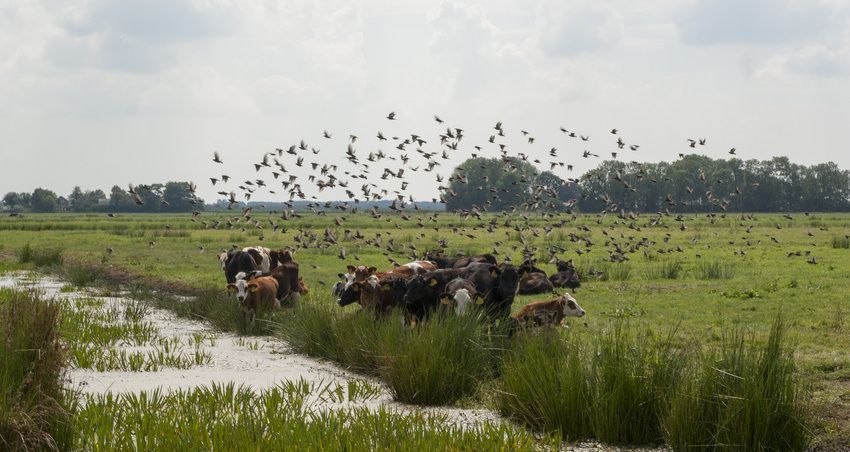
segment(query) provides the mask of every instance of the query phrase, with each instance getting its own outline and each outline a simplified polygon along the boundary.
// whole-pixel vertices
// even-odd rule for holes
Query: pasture
[[[77,285],[109,286],[117,284],[147,293],[151,303],[187,317],[202,318],[217,328],[246,334],[237,323],[238,310],[225,301],[225,283],[216,255],[223,249],[253,245],[292,248],[310,292],[297,310],[284,310],[262,316],[256,334],[280,334],[303,353],[325,358],[386,381],[396,399],[419,404],[445,404],[496,409],[535,430],[561,434],[562,438],[595,438],[615,444],[658,444],[662,437],[675,448],[688,425],[672,425],[664,418],[667,411],[689,412],[685,402],[674,397],[639,422],[647,427],[642,432],[622,432],[614,425],[622,407],[658,398],[640,391],[645,381],[633,381],[627,389],[618,377],[643,368],[659,392],[682,380],[695,391],[729,382],[708,380],[705,369],[680,357],[684,350],[694,350],[703,362],[726,363],[724,352],[740,347],[763,347],[764,353],[744,353],[735,368],[752,370],[776,361],[791,366],[773,371],[798,377],[803,413],[789,412],[810,419],[811,446],[831,448],[850,443],[850,322],[848,318],[850,286],[850,214],[795,214],[790,217],[770,214],[684,215],[681,219],[646,214],[628,221],[593,215],[488,214],[479,219],[447,213],[412,213],[412,221],[387,212],[379,219],[366,214],[304,215],[283,222],[278,214],[255,212],[252,222],[225,223],[225,213],[209,212],[200,217],[208,224],[222,219],[219,229],[206,228],[186,215],[132,215],[36,214],[0,219],[0,271],[38,268],[59,274]],[[359,306],[337,307],[329,289],[348,263],[392,269],[391,258],[402,264],[429,250],[442,249],[447,255],[492,252],[519,264],[524,248],[531,249],[546,273],[556,270],[549,262],[551,247],[560,247],[558,258],[573,259],[583,281],[575,296],[588,315],[565,320],[569,328],[548,331],[509,343],[506,338],[461,321],[436,322],[423,328],[421,342],[400,336],[398,321],[374,328],[374,319],[356,315]],[[585,365],[594,378],[567,377],[565,381],[593,383],[584,393],[563,395],[577,413],[593,405],[593,416],[577,421],[549,406],[523,380],[525,374],[572,361],[552,378],[560,378]],[[158,409],[187,416],[179,405],[198,399],[216,400],[219,394],[186,393],[164,398]],[[386,423],[384,414],[351,413],[325,419],[329,423]],[[418,375],[434,346],[463,362],[441,362],[427,375]],[[392,363],[374,361],[384,351],[403,351],[421,353],[415,363],[396,358]],[[610,262],[609,252],[616,243],[626,250],[640,243],[625,262]],[[84,416],[96,419],[95,407],[129,404],[128,400],[101,400],[87,406]],[[260,402],[267,394],[244,393],[238,398],[262,414]],[[793,355],[786,358],[770,339],[779,328]],[[608,363],[592,356],[619,356],[635,368],[607,368]],[[511,310],[548,296],[518,296]],[[455,335],[463,341],[434,345],[433,338]],[[322,239],[327,229],[339,243],[330,246]],[[292,389],[289,395],[271,394],[288,402],[301,393]],[[474,441],[460,432],[448,432],[446,437]],[[487,442],[503,432],[476,433]],[[480,354],[469,350],[468,343],[482,344]],[[176,299],[176,295],[196,295],[194,302]],[[423,394],[435,394],[449,398],[417,399]],[[304,425],[304,435],[315,435],[314,426]],[[617,394],[622,401],[602,399],[608,394]],[[371,241],[346,237],[345,230]],[[593,395],[604,387],[611,392]],[[343,246],[347,259],[338,257]],[[283,226],[274,232],[272,222]]]

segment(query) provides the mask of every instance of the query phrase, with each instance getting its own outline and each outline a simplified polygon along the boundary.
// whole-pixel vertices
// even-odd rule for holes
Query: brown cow
[[[512,317],[516,320],[517,324],[525,326],[531,323],[537,326],[552,325],[557,325],[561,324],[564,318],[569,316],[580,317],[585,316],[585,311],[581,308],[573,297],[569,293],[565,293],[564,295],[556,299],[532,303],[525,306]]]
[[[277,298],[282,301],[288,301],[294,305],[300,300],[299,279],[299,266],[297,262],[290,260],[279,264],[272,272],[270,276],[274,277],[278,281]]]
[[[546,277],[545,273],[535,272],[522,274],[517,294],[533,294],[550,293],[554,291],[554,284]]]
[[[407,277],[423,274],[438,268],[435,263],[428,261],[423,261],[415,261],[398,266],[386,273],[398,274]]]
[[[228,290],[236,293],[236,297],[240,304],[240,309],[242,313],[242,319],[246,329],[252,328],[255,316],[258,309],[280,309],[280,302],[276,296],[278,289],[278,282],[275,278],[268,276],[259,276],[249,280],[243,279],[238,279],[235,283],[231,283],[226,286]]]

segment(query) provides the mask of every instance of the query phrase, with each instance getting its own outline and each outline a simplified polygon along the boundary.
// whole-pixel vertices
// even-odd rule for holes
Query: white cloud
[[[823,45],[813,45],[796,48],[770,58],[754,71],[754,76],[758,78],[770,78],[785,79],[795,76],[834,77],[850,77],[850,44],[839,47],[831,47]]]
[[[538,8],[536,27],[538,31],[537,38],[541,47],[547,54],[555,56],[565,56],[603,51],[615,46],[623,39],[624,31],[623,15],[606,2],[586,0],[569,2],[550,0],[541,3]]]

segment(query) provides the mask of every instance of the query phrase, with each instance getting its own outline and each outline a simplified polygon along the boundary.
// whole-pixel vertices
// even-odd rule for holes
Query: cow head
[[[436,288],[440,282],[434,277],[427,278],[421,275],[418,275],[408,280],[407,285],[407,289],[403,298],[404,304],[409,306],[416,305],[426,306],[437,299],[437,292]]]
[[[218,259],[220,263],[221,268],[222,272],[226,270],[227,263],[230,257],[230,253],[228,252],[223,252],[218,255]]]
[[[471,294],[469,290],[465,288],[461,288],[456,291],[452,297],[449,293],[444,293],[443,298],[447,303],[449,299],[454,302],[454,310],[456,315],[463,315],[467,312],[468,306],[470,302],[473,298],[474,294]]]
[[[231,283],[227,285],[227,290],[235,294],[237,300],[241,303],[245,301],[250,293],[254,293],[258,290],[259,286],[256,282],[247,281],[244,279],[238,279],[235,283]]]
[[[556,263],[556,268],[558,272],[565,272],[571,270],[575,271],[574,270],[574,266],[572,258],[568,261],[558,260]]]
[[[362,283],[352,281],[347,283],[346,283],[338,301],[338,306],[343,307],[355,302],[359,302],[361,295],[362,287]]]
[[[366,267],[362,265],[356,267],[352,265],[348,265],[347,269],[350,273],[354,274],[354,281],[364,281],[367,277],[371,275],[378,270],[376,267]]]
[[[345,289],[347,284],[353,282],[355,277],[353,271],[348,273],[337,273],[340,280],[335,283],[332,288],[332,293],[335,297],[339,298],[342,294]]]
[[[581,317],[585,315],[585,311],[578,304],[574,297],[572,297],[569,293],[565,293],[564,296],[558,300],[563,303],[563,315],[566,317]]]
[[[512,304],[518,289],[520,277],[516,267],[507,264],[500,266],[494,266],[492,272],[496,287],[503,300],[511,304]]]

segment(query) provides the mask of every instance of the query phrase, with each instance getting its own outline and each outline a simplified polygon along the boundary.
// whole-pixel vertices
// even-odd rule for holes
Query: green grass
[[[62,386],[66,356],[59,335],[59,328],[62,312],[57,303],[43,300],[31,293],[0,290],[0,395],[0,450],[68,450],[75,436],[71,424],[71,413],[75,407],[75,397]]]
[[[126,395],[90,396],[74,420],[80,431],[77,446],[82,449],[103,450],[324,450],[538,450],[541,442],[528,433],[506,424],[486,424],[465,428],[455,424],[445,416],[424,414],[419,412],[399,413],[386,408],[372,409],[357,406],[330,410],[317,410],[311,404],[310,397],[337,402],[371,399],[376,393],[363,383],[350,384],[346,387],[334,386],[316,387],[301,381],[280,383],[277,387],[259,392],[233,384],[217,385],[167,393],[157,391]]]
[[[831,243],[832,248],[839,249],[850,249],[850,237],[845,236],[843,237],[833,237]]]
[[[812,447],[830,448],[849,443],[850,389],[846,384],[846,374],[834,366],[845,353],[847,325],[840,314],[850,292],[850,258],[845,249],[832,247],[833,238],[850,235],[850,214],[812,214],[819,225],[812,238],[807,233],[812,226],[801,222],[787,223],[778,215],[760,214],[751,219],[729,214],[725,216],[684,215],[685,232],[672,217],[659,217],[658,224],[650,224],[651,216],[642,217],[632,229],[610,217],[556,215],[552,217],[508,215],[514,224],[535,232],[522,234],[547,272],[555,271],[546,252],[550,245],[568,249],[558,257],[573,258],[584,280],[575,296],[589,315],[579,320],[569,319],[573,330],[601,331],[615,317],[637,318],[659,337],[679,324],[677,343],[684,347],[697,341],[709,349],[720,346],[727,326],[746,325],[760,344],[769,337],[773,319],[782,311],[800,314],[787,318],[787,329],[795,338],[796,375],[805,388],[811,388],[810,405],[816,407]],[[91,265],[80,277],[98,285],[120,282],[156,305],[193,319],[205,319],[219,329],[240,333],[236,304],[226,302],[223,278],[215,256],[220,249],[261,243],[273,247],[301,245],[295,254],[311,292],[298,311],[285,310],[258,318],[256,335],[276,331],[275,324],[297,319],[304,324],[305,348],[312,347],[316,356],[325,356],[361,372],[380,376],[380,356],[374,356],[380,336],[367,330],[375,322],[368,316],[353,315],[358,307],[337,308],[327,290],[347,262],[390,268],[386,253],[400,262],[410,260],[410,244],[422,253],[444,237],[447,241],[446,253],[489,251],[494,244],[518,263],[523,247],[516,247],[517,231],[504,225],[506,218],[487,214],[480,220],[442,213],[432,222],[427,214],[411,212],[414,221],[403,221],[397,214],[385,213],[381,219],[351,214],[309,215],[281,222],[278,214],[254,214],[264,229],[209,229],[183,215],[125,215],[110,219],[102,215],[34,214],[21,218],[0,218],[4,251],[0,253],[0,271],[34,267],[33,263],[18,264],[16,255],[28,242],[32,250],[50,249],[61,243],[63,268]],[[460,399],[466,404],[489,406],[492,402],[484,393],[499,381],[498,359],[472,396]],[[628,248],[639,241],[649,244],[635,250],[627,263],[608,263],[609,240]],[[384,246],[389,238],[395,239],[395,251],[344,236],[347,228],[373,240],[379,232]],[[339,239],[338,245],[327,247],[312,239],[312,233],[321,236],[327,226]],[[513,310],[544,296],[518,296]],[[570,233],[593,240],[594,246],[571,242]],[[208,223],[225,218],[222,213],[204,213],[201,218]],[[563,220],[565,225],[548,236],[542,228]],[[348,261],[337,259],[338,246],[344,246],[350,252]],[[284,225],[286,232],[272,233],[271,222]],[[452,233],[451,227],[465,228],[473,237]],[[202,295],[195,299],[179,299],[169,294]],[[810,252],[810,256],[786,256],[791,251]],[[165,226],[182,233],[175,236],[164,234]],[[492,232],[483,232],[492,219],[496,225]],[[154,249],[147,242],[159,232]],[[107,245],[115,250],[110,256],[103,253]],[[342,226],[335,226],[333,219],[342,218]],[[816,255],[817,265],[805,262]],[[265,234],[265,242],[258,242],[259,233]],[[363,330],[359,339],[352,331]]]
[[[760,347],[754,345],[752,336],[739,329],[733,330],[725,335],[720,347],[710,350],[691,372],[686,373],[684,381],[673,395],[666,424],[667,443],[675,450],[715,450],[729,448],[748,450],[781,450],[798,451],[807,450],[811,434],[801,384],[795,376],[795,363],[792,350],[787,343],[787,325],[778,318],[772,328],[767,343]]]

